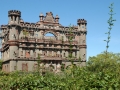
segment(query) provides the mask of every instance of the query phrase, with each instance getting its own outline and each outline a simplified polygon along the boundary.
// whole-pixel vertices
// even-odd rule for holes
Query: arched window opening
[[[46,33],[45,36],[50,37],[55,37],[54,34],[53,34],[49,32],[50,33]]]
[[[53,33],[49,32],[44,35],[44,39],[55,40],[56,40],[56,37]]]

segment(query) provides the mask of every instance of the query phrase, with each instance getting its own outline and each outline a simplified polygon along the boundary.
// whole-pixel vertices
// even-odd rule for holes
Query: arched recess
[[[49,70],[52,71],[53,71],[55,67],[53,65],[49,65]]]
[[[48,31],[43,34],[44,39],[48,38],[50,39],[54,38],[53,39],[57,40],[57,34],[55,32],[51,31]]]

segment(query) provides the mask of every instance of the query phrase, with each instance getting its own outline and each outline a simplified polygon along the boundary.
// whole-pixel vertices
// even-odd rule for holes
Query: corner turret
[[[9,23],[10,24],[19,24],[21,15],[21,12],[17,10],[10,10],[9,12],[8,10]]]
[[[79,43],[79,47],[80,51],[79,52],[82,63],[81,66],[85,66],[86,64],[86,49],[87,47],[86,42],[86,38],[87,30],[86,29],[87,21],[83,19],[79,19],[77,20],[78,28],[79,32],[80,31]]]
[[[86,29],[87,21],[83,19],[78,19],[77,22],[78,26],[78,30],[85,31],[86,31]]]

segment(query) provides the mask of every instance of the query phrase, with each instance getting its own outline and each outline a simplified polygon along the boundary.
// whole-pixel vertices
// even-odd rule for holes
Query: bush
[[[2,90],[10,90],[8,89],[15,90],[119,90],[120,86],[120,61],[119,63],[120,58],[120,54],[117,54],[109,53],[109,58],[105,59],[104,58],[105,52],[94,57],[90,57],[86,67],[82,67],[82,68],[76,66],[76,67],[69,68],[58,74],[51,73],[49,72],[44,75],[44,76],[32,73],[26,74],[21,74],[18,72],[14,72],[7,75],[3,73],[1,77],[0,78],[0,86]]]

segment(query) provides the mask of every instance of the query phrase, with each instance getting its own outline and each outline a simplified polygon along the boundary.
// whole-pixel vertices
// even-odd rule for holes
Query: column
[[[34,57],[33,54],[33,50],[30,50],[30,57]]]
[[[64,59],[64,55],[65,51],[63,49],[62,51],[62,56]]]
[[[66,52],[66,56],[67,58],[69,54],[67,50]]]
[[[54,56],[54,51],[52,51],[52,56]]]
[[[58,54],[60,58],[60,51],[58,51]]]
[[[16,22],[18,25],[18,15],[16,18]]]
[[[23,50],[23,57],[25,57],[25,50]]]
[[[77,51],[77,59],[79,59],[80,55],[80,53],[81,52]]]
[[[40,54],[43,54],[42,50],[40,50]]]
[[[47,51],[47,56],[49,56],[49,51]]]
[[[75,56],[75,52],[74,51],[72,55],[73,55],[74,58]]]
[[[5,61],[6,59],[6,50],[5,52]]]
[[[57,72],[60,72],[61,70],[61,66],[59,62],[58,61],[57,68]]]
[[[15,16],[13,16],[13,22],[15,22]]]
[[[21,54],[22,48],[19,48],[19,52],[18,57],[21,57]]]

